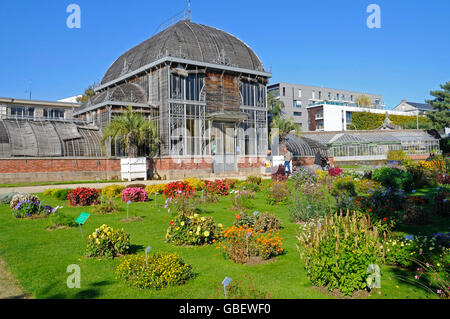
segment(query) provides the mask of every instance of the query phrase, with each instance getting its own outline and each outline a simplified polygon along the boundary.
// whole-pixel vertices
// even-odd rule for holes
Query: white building
[[[378,114],[398,115],[405,116],[418,116],[417,111],[404,112],[400,111],[388,110],[372,108],[368,108],[353,106],[349,106],[342,103],[328,102],[323,102],[314,104],[307,107],[308,113],[309,131],[347,131],[349,125],[351,127],[351,121],[352,113],[359,112],[366,112]]]

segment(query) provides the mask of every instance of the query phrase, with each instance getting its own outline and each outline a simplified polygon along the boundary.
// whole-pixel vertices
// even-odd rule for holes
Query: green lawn
[[[147,298],[170,299],[174,298],[189,299],[210,298],[215,294],[219,283],[227,276],[235,280],[242,280],[244,275],[253,276],[256,284],[270,293],[273,299],[334,298],[313,287],[307,277],[296,248],[296,225],[290,222],[287,206],[267,206],[263,193],[258,193],[254,202],[254,209],[262,212],[269,211],[279,217],[284,227],[280,234],[284,240],[285,254],[276,258],[272,262],[254,266],[240,265],[224,259],[214,246],[191,248],[176,247],[163,241],[171,217],[164,208],[156,208],[154,202],[130,204],[130,215],[142,216],[144,221],[131,223],[121,223],[126,216],[126,208],[123,203],[121,213],[113,215],[92,215],[83,228],[83,239],[79,228],[45,231],[46,220],[18,220],[14,218],[8,205],[0,205],[0,257],[4,259],[26,292],[37,298]],[[104,223],[115,228],[122,228],[130,234],[134,252],[142,253],[147,246],[151,246],[153,251],[175,251],[181,255],[187,263],[193,266],[196,277],[188,281],[186,285],[158,290],[141,290],[128,286],[125,282],[115,279],[114,270],[121,260],[93,259],[83,256],[87,241],[87,236]],[[368,298],[431,298],[425,291],[417,287],[394,279],[404,271],[390,267],[382,267],[383,273],[381,295],[376,293]],[[213,217],[216,223],[231,226],[237,213],[230,211],[231,202],[229,197],[224,197],[217,203],[199,207],[204,215]],[[69,289],[66,284],[67,276],[66,269],[71,263],[81,266],[81,289]],[[75,218],[82,212],[91,213],[91,208],[65,208],[63,212]],[[55,206],[63,203],[41,194],[39,198],[46,203]],[[442,231],[448,231],[448,225],[439,220],[435,221],[437,225],[431,226]],[[163,206],[164,198],[158,197],[159,207]]]

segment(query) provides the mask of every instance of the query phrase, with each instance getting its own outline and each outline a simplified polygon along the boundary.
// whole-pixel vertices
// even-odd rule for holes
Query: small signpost
[[[204,198],[204,190],[202,190],[201,193],[201,199],[203,202]]]
[[[129,219],[129,207],[131,203],[131,201],[128,201],[127,204],[127,219]]]
[[[228,277],[227,277],[223,280],[222,284],[224,288],[224,294],[226,300],[227,298],[227,296],[226,287],[231,283],[232,279]]]
[[[103,205],[103,203],[105,195],[103,194],[101,197],[101,205]]]
[[[255,218],[256,218],[259,213],[258,211],[255,211],[253,214]]]
[[[148,253],[150,252],[151,248],[151,246],[148,246],[146,250],[145,249],[146,263],[147,269],[148,267]]]
[[[77,218],[75,222],[79,224],[80,230],[82,237],[84,236],[83,234],[82,227],[90,216],[90,214],[83,212],[83,214],[82,212],[78,218]]]

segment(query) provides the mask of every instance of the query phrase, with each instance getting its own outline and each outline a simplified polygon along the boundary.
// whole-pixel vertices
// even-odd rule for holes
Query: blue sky
[[[428,91],[438,89],[440,84],[450,80],[450,1],[446,0],[339,0],[318,0],[312,1],[290,0],[268,1],[264,0],[230,1],[192,0],[193,21],[222,29],[238,37],[254,49],[266,67],[273,70],[272,83],[280,81],[382,94],[388,107],[394,107],[403,99],[420,103],[430,97]],[[55,100],[82,93],[89,84],[101,79],[108,68],[122,53],[152,36],[161,22],[187,7],[187,0],[130,0],[126,1],[108,0],[17,0],[0,2],[0,97],[27,98],[30,79],[32,83],[32,99]],[[370,29],[366,27],[367,7],[371,2],[381,6],[381,29]],[[81,29],[68,29],[66,7],[74,2],[81,7]]]

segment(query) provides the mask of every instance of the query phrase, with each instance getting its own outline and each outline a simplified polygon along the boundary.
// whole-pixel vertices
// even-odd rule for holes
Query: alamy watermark
[[[368,28],[371,29],[375,29],[373,28],[380,29],[381,27],[381,9],[379,5],[375,4],[370,4],[367,8],[367,13],[371,13],[367,19],[366,23]]]
[[[66,12],[71,14],[67,17],[66,23],[67,27],[71,29],[80,29],[81,27],[81,9],[79,5],[75,4],[71,4],[67,6],[66,11]]]
[[[66,272],[71,274],[67,277],[67,281],[66,281],[68,289],[73,289],[75,288],[80,289],[81,287],[81,270],[79,266],[80,265],[73,264],[68,266]]]

